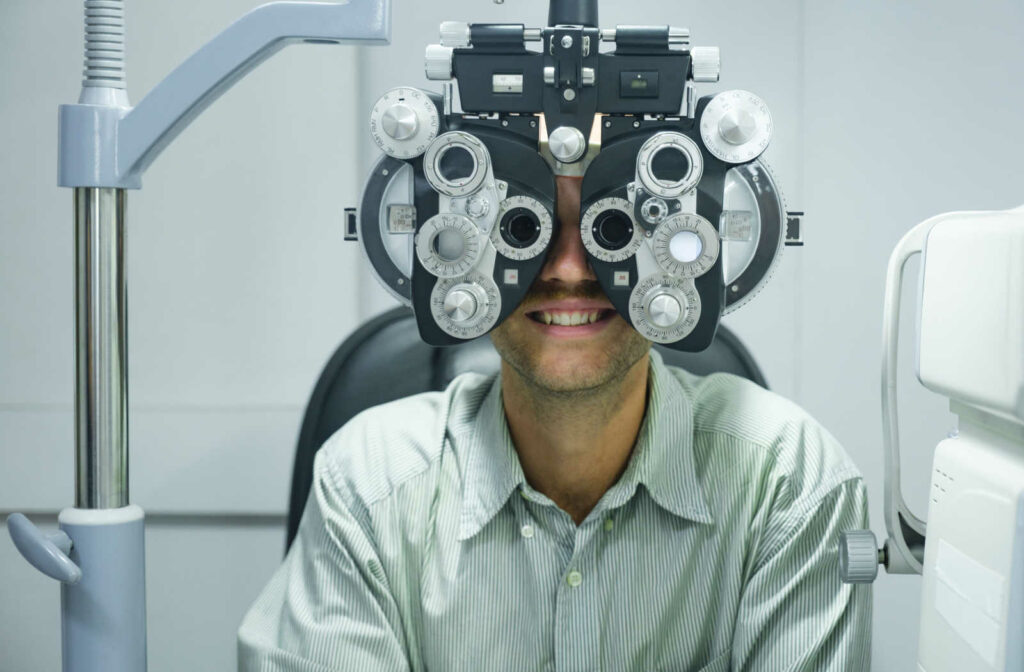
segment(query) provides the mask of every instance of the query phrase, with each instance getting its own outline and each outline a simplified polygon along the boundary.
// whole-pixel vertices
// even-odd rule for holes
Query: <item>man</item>
[[[722,374],[702,378],[665,366],[643,338],[615,313],[591,270],[579,233],[580,181],[558,177],[559,235],[527,299],[491,336],[503,362],[497,379],[462,375],[445,392],[426,394],[371,409],[354,419],[326,443],[317,456],[314,483],[297,539],[285,562],[247,615],[238,633],[242,670],[675,670],[856,671],[869,669],[871,587],[842,585],[838,576],[837,544],[840,531],[867,527],[866,493],[858,471],[833,438],[795,405],[742,379]]]

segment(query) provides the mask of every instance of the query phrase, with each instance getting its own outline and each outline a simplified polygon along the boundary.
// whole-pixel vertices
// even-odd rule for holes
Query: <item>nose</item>
[[[560,225],[558,235],[551,247],[539,278],[544,281],[559,281],[569,284],[578,283],[587,280],[597,280],[590,263],[580,233],[581,186],[582,178],[577,178],[560,176],[556,178],[558,199],[557,206],[557,214]]]

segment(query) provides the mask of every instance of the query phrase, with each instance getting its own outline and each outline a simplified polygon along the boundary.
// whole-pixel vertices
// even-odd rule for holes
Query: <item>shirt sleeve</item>
[[[317,672],[358,670],[362,672],[408,670],[409,666],[400,615],[371,537],[352,514],[327,474],[318,468],[295,542],[285,560],[245,617],[238,632],[239,671],[248,672]]]
[[[741,599],[732,646],[733,670],[784,672],[862,672],[870,669],[872,594],[870,584],[852,585],[842,583],[839,572],[838,548],[841,531],[868,528],[867,497],[863,481],[859,477],[844,481],[813,502],[795,502],[771,522]]]

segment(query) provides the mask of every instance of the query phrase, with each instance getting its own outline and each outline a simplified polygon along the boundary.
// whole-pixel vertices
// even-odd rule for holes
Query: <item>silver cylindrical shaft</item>
[[[126,301],[124,217],[126,200],[125,190],[110,188],[75,188],[76,285],[76,507],[91,509],[119,508],[128,505],[127,319]]]

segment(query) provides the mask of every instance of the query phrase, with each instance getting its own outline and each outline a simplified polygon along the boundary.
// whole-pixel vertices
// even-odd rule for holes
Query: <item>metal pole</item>
[[[124,253],[124,221],[126,194],[125,189],[105,188],[76,188],[74,192],[75,208],[76,270],[76,506],[81,509],[104,509],[126,507],[128,502],[127,322]]]

